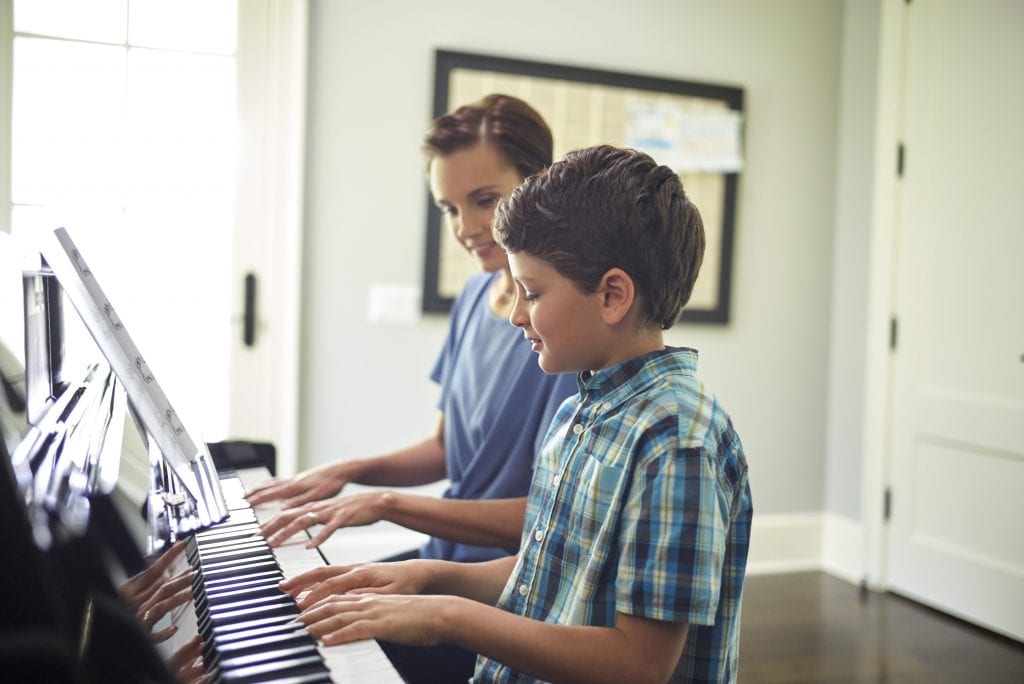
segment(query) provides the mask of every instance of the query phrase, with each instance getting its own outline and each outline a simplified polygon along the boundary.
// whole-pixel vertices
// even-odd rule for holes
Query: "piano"
[[[15,681],[100,682],[382,682],[403,681],[374,640],[325,648],[293,620],[299,612],[292,598],[278,589],[278,581],[327,562],[317,549],[306,549],[307,532],[272,550],[259,532],[260,522],[277,513],[276,503],[251,508],[242,493],[272,473],[259,459],[217,463],[215,446],[194,440],[175,415],[66,232],[58,228],[56,240],[24,274],[25,368],[21,379],[2,366],[0,458],[0,538],[6,553],[0,569],[0,672]],[[81,370],[63,367],[63,315],[67,296],[96,340],[101,359]],[[11,435],[11,415],[24,418],[18,434]]]
[[[203,658],[206,671],[222,682],[399,682],[403,681],[377,644],[371,641],[328,647],[318,644],[301,626],[289,622],[299,613],[292,598],[276,588],[279,581],[326,563],[319,550],[304,548],[310,536],[304,531],[282,546],[271,550],[259,532],[259,522],[278,512],[277,504],[264,504],[254,509],[242,497],[244,492],[270,475],[266,468],[256,467],[223,473],[220,481],[231,513],[226,520],[187,538],[181,561],[166,574],[170,578],[193,570],[193,601],[176,614],[169,613],[151,627],[156,634],[174,624],[181,628],[160,648],[168,659],[184,647],[191,636],[199,633],[203,639]]]

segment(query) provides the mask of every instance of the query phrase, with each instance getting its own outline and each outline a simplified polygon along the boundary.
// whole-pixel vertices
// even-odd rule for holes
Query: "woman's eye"
[[[539,297],[539,293],[523,292],[523,298],[527,301],[531,302],[536,301]]]
[[[438,205],[438,209],[443,216],[455,216],[455,208],[449,205]]]
[[[501,198],[497,195],[481,197],[478,201],[478,206],[485,208],[493,208]]]

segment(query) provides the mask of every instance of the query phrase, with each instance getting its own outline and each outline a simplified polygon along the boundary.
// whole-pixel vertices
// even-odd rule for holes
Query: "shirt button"
[[[535,531],[535,533],[534,537],[537,542],[539,542],[543,540],[544,534],[543,530],[539,529]]]
[[[602,404],[602,409],[605,411],[610,411],[612,407],[612,405],[608,402],[606,402]]]
[[[562,475],[563,474],[559,473],[554,476],[553,481],[554,485],[559,485],[562,478]]]
[[[573,426],[572,430],[575,435],[580,435],[583,431],[583,426],[578,423]]]
[[[526,597],[529,591],[529,587],[525,584],[521,584],[518,589],[518,593],[523,597]]]

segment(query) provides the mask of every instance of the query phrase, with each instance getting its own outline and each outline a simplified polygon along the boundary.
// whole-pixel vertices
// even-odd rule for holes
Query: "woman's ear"
[[[601,310],[603,322],[608,325],[615,325],[622,321],[628,314],[635,299],[636,294],[633,280],[630,275],[620,268],[616,267],[608,270],[601,279],[598,288],[598,292],[601,296]]]

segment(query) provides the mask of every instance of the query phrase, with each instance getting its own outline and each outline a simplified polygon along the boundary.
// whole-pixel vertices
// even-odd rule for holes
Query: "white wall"
[[[872,177],[879,161],[875,159],[876,117],[879,60],[881,8],[878,1],[845,2],[844,10],[836,190],[835,236],[832,255],[833,269],[829,373],[829,405],[825,473],[825,509],[859,520],[861,501],[862,465],[866,359],[871,224],[874,201]],[[896,155],[893,149],[892,164],[886,171],[893,173]]]
[[[424,317],[415,324],[371,325],[366,313],[368,288],[377,282],[416,286],[421,282],[426,193],[419,144],[431,111],[433,50],[443,48],[742,86],[746,96],[746,162],[739,191],[731,324],[725,327],[679,326],[667,341],[700,349],[703,375],[731,411],[748,451],[757,514],[822,511],[824,492],[832,274],[843,3],[839,0],[738,0],[710,3],[693,0],[523,1],[517,3],[315,0],[311,2],[309,111],[304,279],[301,456],[303,466],[399,445],[425,434],[433,425],[436,391],[426,378],[447,326],[445,317]]]

